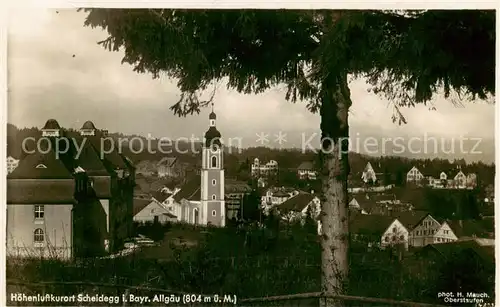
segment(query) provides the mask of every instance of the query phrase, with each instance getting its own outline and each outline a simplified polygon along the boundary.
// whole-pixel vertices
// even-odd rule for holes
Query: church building
[[[174,197],[176,204],[174,210],[174,214],[178,217],[179,221],[192,224],[209,225],[224,227],[226,223],[225,184],[223,145],[221,141],[221,134],[216,127],[216,114],[212,111],[209,116],[209,128],[205,134],[202,149],[202,159],[200,175],[190,179]]]

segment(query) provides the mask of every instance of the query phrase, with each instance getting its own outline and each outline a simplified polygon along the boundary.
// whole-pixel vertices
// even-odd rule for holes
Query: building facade
[[[42,130],[42,138],[45,138],[47,148],[29,153],[25,158],[20,161],[18,167],[7,177],[7,255],[18,257],[26,257],[37,256],[67,258],[90,256],[113,251],[121,247],[121,242],[129,235],[132,228],[132,203],[134,179],[134,169],[131,161],[115,152],[99,155],[104,152],[100,149],[102,135],[91,122],[86,122],[79,132],[63,130],[55,120],[48,120]],[[67,148],[67,151],[56,152],[55,148]]]
[[[278,166],[278,162],[274,160],[271,160],[266,163],[261,163],[261,161],[257,158],[255,158],[251,166],[251,175],[254,177],[258,177],[262,176],[264,177],[277,174],[279,168]]]
[[[415,227],[411,230],[410,237],[410,245],[414,247],[421,247],[430,244],[453,242],[459,240],[449,225],[445,222],[441,223],[434,218],[430,215],[426,215]]]

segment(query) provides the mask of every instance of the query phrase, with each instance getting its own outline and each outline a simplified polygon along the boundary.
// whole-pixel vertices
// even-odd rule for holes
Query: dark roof
[[[354,214],[350,216],[350,220],[349,231],[356,234],[361,234],[382,235],[387,229],[394,220],[395,219],[388,216],[377,215]]]
[[[216,114],[212,111],[209,115],[209,119],[214,120],[216,119]]]
[[[173,194],[169,193],[165,193],[158,191],[156,191],[152,193],[152,197],[157,200],[157,201],[161,203],[165,201],[165,200]]]
[[[149,199],[144,199],[134,198],[133,201],[133,214],[134,216],[144,209],[145,207],[151,203],[151,200]]]
[[[295,195],[279,205],[278,204],[278,209],[282,212],[288,212],[292,211],[297,212],[301,212],[314,198],[314,194],[312,194],[304,192],[299,192],[299,194]]]
[[[304,161],[306,162],[302,162],[297,168],[299,170],[313,170],[314,168],[314,164],[310,161]]]
[[[290,195],[290,194],[282,190],[279,190],[272,193],[273,198],[274,197],[289,197]]]
[[[11,179],[7,179],[7,204],[70,204],[75,202],[74,195],[74,189],[75,185],[73,179]]]
[[[459,221],[455,220],[451,221],[446,221],[453,231],[457,237],[467,237],[471,236],[482,237],[488,237],[488,232],[481,220],[465,220]]]
[[[424,247],[419,253],[424,253],[428,252],[432,250],[435,251],[446,259],[448,259],[462,252],[467,250],[475,252],[482,260],[489,263],[495,263],[494,246],[482,246],[478,244],[475,240],[468,240],[466,241],[458,241],[446,243],[430,244]]]
[[[221,145],[221,140],[220,142],[221,134],[217,129],[216,127],[212,126],[207,130],[207,131],[205,134],[205,145],[208,147],[214,145],[222,146]]]
[[[116,141],[113,145],[107,144],[102,144],[104,148],[101,148],[101,143],[105,143],[101,141],[103,136],[100,132],[95,136],[91,136],[86,138],[93,146],[100,156],[102,155],[104,159],[102,159],[104,164],[109,171],[113,171],[117,169],[126,169],[127,166],[123,158],[119,155],[118,150],[114,145],[118,145]],[[113,148],[109,148],[106,146],[113,146]]]
[[[43,128],[41,129],[60,129],[60,127],[58,123],[55,119],[49,119],[45,124]]]
[[[181,189],[181,190],[177,192],[174,196],[174,200],[178,202],[182,200],[182,199],[191,200],[197,201],[201,199],[201,193],[200,189],[201,183],[201,178],[199,175],[195,176],[194,176],[187,181]]]
[[[356,200],[362,209],[368,213],[371,213],[377,206],[377,205],[376,201],[371,199],[367,199],[364,197],[356,197]]]
[[[57,159],[54,152],[52,151],[46,154],[36,153],[29,155],[20,161],[18,166],[12,173],[8,175],[8,178],[17,179],[66,179],[73,178],[72,173],[67,168],[61,159]]]
[[[86,121],[83,125],[81,129],[96,129],[95,126],[92,121]]]
[[[416,227],[420,222],[422,220],[428,215],[428,212],[422,211],[407,211],[405,212],[400,212],[394,216],[398,221],[402,223],[408,231],[410,231]]]
[[[110,175],[103,162],[99,157],[99,153],[94,146],[80,135],[79,133],[72,131],[66,131],[65,136],[73,140],[72,142],[76,142],[79,146],[83,146],[79,155],[79,157],[75,153],[75,158],[78,157],[77,161],[78,166],[82,167],[86,172],[90,176],[108,176]]]

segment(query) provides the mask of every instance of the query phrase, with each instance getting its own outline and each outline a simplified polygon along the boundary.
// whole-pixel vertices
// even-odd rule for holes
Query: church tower
[[[213,110],[212,104],[212,111],[209,116],[209,128],[205,134],[203,145],[202,154],[201,185],[201,208],[202,212],[201,216],[203,224],[211,224],[215,226],[224,227],[226,218],[224,194],[225,184],[223,146],[220,133],[216,127],[216,115]]]

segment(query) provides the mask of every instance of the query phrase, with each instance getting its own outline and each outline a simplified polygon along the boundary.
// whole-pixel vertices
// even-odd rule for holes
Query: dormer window
[[[35,167],[38,169],[47,169],[47,167],[43,164],[39,164]]]

